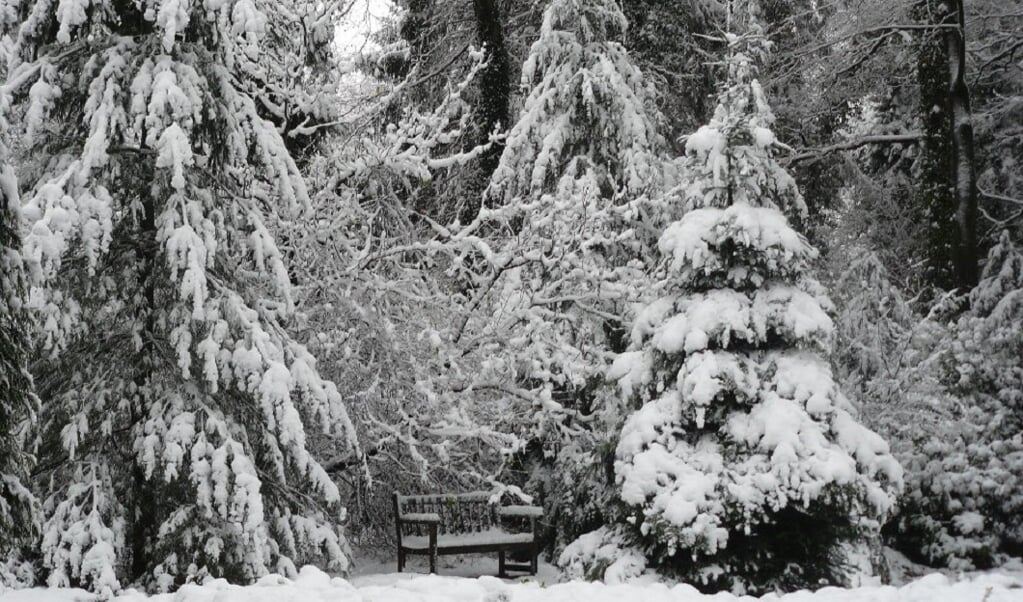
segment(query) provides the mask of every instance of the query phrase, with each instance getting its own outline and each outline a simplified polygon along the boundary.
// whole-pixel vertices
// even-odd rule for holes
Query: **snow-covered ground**
[[[294,581],[273,574],[250,586],[236,586],[219,579],[203,586],[188,585],[173,594],[149,596],[130,591],[116,597],[117,602],[712,602],[733,602],[757,599],[722,593],[707,596],[686,585],[668,586],[654,582],[620,585],[580,582],[556,583],[556,573],[550,566],[542,566],[539,577],[503,580],[490,576],[474,577],[457,575],[492,569],[484,558],[466,563],[441,563],[440,570],[455,573],[438,576],[410,573],[381,572],[357,574],[349,580],[334,578],[312,567],[305,567]],[[850,589],[827,588],[816,591],[764,596],[761,600],[792,602],[1023,602],[1023,564],[1006,570],[950,578],[941,574],[930,574],[899,587],[875,586]],[[32,589],[0,593],[0,602],[83,602],[95,598],[80,589]],[[387,570],[383,565],[365,565],[362,571]]]

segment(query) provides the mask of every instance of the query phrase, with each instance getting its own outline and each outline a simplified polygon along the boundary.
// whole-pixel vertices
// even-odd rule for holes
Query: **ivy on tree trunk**
[[[963,0],[922,0],[915,9],[921,20],[936,25],[935,34],[921,38],[918,52],[917,77],[920,93],[919,109],[924,136],[923,154],[916,193],[917,208],[926,230],[923,253],[926,265],[924,278],[928,284],[945,290],[973,288],[977,281],[977,188],[971,105],[965,75],[966,63]]]

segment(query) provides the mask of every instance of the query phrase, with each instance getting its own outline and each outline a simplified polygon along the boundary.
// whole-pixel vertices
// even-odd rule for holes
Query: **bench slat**
[[[488,491],[478,491],[474,492],[453,494],[436,494],[414,495],[398,495],[399,502],[412,501],[416,501],[432,503],[442,503],[450,501],[476,501],[489,502],[493,494]]]

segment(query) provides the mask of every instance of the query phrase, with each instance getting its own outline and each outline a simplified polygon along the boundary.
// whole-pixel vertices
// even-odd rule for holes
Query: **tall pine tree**
[[[43,559],[51,585],[81,584],[107,596],[127,582],[165,588],[208,574],[246,582],[274,570],[292,574],[303,561],[342,571],[347,565],[339,491],[309,449],[315,437],[339,448],[356,446],[346,407],[333,384],[318,376],[315,359],[287,333],[293,310],[287,266],[273,235],[278,223],[309,209],[306,187],[281,134],[288,116],[285,88],[305,72],[273,63],[282,56],[304,56],[314,63],[330,55],[307,50],[332,40],[331,8],[315,3],[238,0],[121,2],[117,0],[14,0],[0,10],[4,32],[12,37],[7,89],[14,101],[6,116],[22,111],[23,214],[30,225],[24,243],[26,265],[38,287],[30,302],[41,326],[38,389],[43,402],[38,488],[44,498]]]

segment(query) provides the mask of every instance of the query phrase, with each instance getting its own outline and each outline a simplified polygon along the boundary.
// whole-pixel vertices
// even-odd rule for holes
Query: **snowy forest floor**
[[[709,595],[700,593],[689,585],[669,586],[652,580],[623,585],[581,582],[561,582],[557,569],[542,561],[537,577],[496,578],[497,560],[482,556],[440,558],[438,569],[441,575],[426,575],[425,558],[411,558],[405,573],[395,573],[392,561],[364,559],[349,579],[334,578],[312,567],[305,567],[294,581],[273,574],[250,586],[235,586],[219,580],[200,586],[184,586],[177,593],[149,596],[129,590],[116,598],[116,602],[720,602],[735,602],[758,599],[724,593]],[[913,576],[919,568],[896,562],[893,577],[907,579],[888,586],[874,585],[848,589],[826,588],[813,592],[802,591],[782,595],[768,594],[758,600],[795,602],[1023,602],[1023,562],[1015,561],[994,571],[954,575],[935,573]],[[0,602],[82,602],[95,600],[95,595],[76,589],[33,589],[0,592]]]

